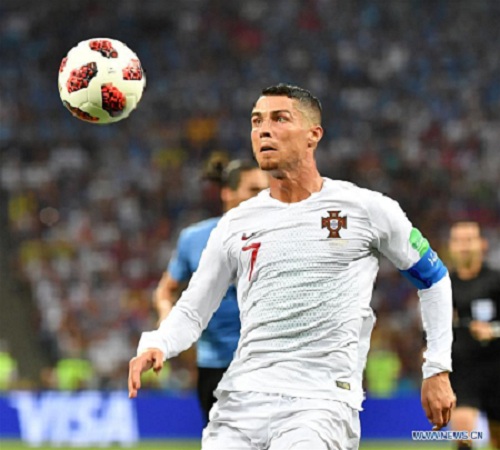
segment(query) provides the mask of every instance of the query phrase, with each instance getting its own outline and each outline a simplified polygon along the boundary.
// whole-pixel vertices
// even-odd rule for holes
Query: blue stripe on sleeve
[[[436,253],[430,247],[419,261],[410,268],[406,270],[401,270],[400,273],[419,289],[425,289],[429,288],[434,284],[441,280],[447,274],[447,269]]]

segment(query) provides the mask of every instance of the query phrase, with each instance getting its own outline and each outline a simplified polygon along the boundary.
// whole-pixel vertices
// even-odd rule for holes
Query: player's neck
[[[271,197],[284,203],[295,203],[307,199],[312,193],[319,192],[323,185],[323,179],[315,167],[307,171],[302,170],[300,173],[288,172],[273,175],[270,179],[270,193]]]

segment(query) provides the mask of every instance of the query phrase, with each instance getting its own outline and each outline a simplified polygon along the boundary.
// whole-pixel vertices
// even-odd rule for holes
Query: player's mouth
[[[260,149],[260,152],[264,152],[277,151],[277,149],[271,146],[267,145],[262,145]]]

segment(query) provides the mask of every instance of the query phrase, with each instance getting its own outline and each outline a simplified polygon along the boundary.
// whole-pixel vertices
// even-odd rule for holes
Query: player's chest
[[[374,233],[370,223],[363,211],[340,204],[333,203],[325,205],[317,205],[306,208],[285,208],[270,210],[255,216],[250,214],[233,221],[228,242],[231,257],[240,261],[245,261],[257,253],[265,260],[276,263],[292,260],[301,260],[310,259],[349,262],[367,255],[371,252]]]

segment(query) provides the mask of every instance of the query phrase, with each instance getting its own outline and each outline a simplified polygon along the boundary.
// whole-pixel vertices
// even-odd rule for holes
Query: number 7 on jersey
[[[242,248],[242,251],[246,251],[251,250],[250,268],[249,275],[249,281],[251,281],[251,279],[253,271],[257,257],[259,249],[261,245],[261,243],[253,243],[249,245]]]

